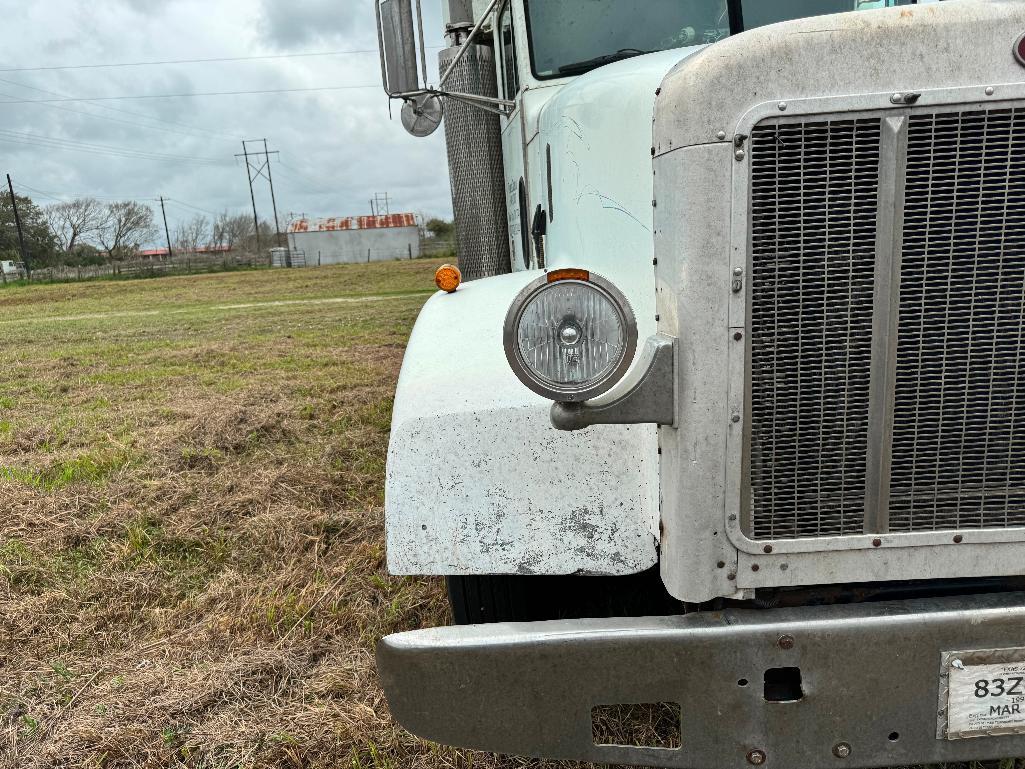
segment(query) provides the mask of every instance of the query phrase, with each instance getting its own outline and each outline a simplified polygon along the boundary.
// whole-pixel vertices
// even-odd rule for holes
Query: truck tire
[[[662,616],[683,613],[683,606],[666,592],[657,567],[641,574],[616,577],[494,575],[450,576],[447,580],[449,599],[455,624],[460,625],[505,622],[528,622],[561,619],[597,618],[619,616]]]

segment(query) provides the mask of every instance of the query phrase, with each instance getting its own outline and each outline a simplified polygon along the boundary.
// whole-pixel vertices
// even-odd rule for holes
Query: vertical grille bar
[[[897,337],[901,272],[901,243],[904,220],[903,216],[905,193],[908,120],[906,116],[891,116],[882,121],[878,223],[876,250],[874,314],[868,433],[865,533],[880,533],[888,531],[894,382],[896,377]]]
[[[861,533],[864,524],[868,422],[881,129],[879,118],[762,123],[752,132],[751,260],[751,443],[750,462],[752,535],[756,538],[798,538]]]

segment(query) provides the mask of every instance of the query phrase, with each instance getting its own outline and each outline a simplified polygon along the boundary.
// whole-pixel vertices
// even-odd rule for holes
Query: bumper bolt
[[[785,650],[789,650],[793,649],[795,644],[795,640],[793,636],[789,635],[782,635],[778,640],[778,648]]]
[[[747,758],[748,763],[755,766],[762,766],[766,761],[767,757],[764,751],[760,750],[753,750],[748,753]]]
[[[850,757],[852,751],[851,747],[848,743],[842,742],[836,745],[833,749],[833,754],[837,757],[843,759]]]

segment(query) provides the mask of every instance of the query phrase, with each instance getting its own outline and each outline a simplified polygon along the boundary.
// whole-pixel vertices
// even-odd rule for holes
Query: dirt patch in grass
[[[372,648],[383,634],[448,622],[447,609],[439,581],[390,577],[384,567],[382,515],[384,463],[393,391],[408,332],[427,294],[370,303],[332,303],[224,309],[226,303],[409,292],[429,288],[436,262],[418,262],[276,273],[262,272],[0,291],[2,317],[19,321],[5,339],[5,366],[0,369],[0,740],[0,767],[192,768],[287,767],[430,769],[572,766],[489,756],[434,746],[408,735],[393,723],[376,679]],[[126,309],[175,308],[174,314],[109,316]],[[44,318],[73,314],[93,316],[57,323]]]

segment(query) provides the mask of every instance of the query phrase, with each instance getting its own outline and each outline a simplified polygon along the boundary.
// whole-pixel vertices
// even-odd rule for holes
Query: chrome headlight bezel
[[[532,391],[552,401],[573,403],[587,401],[608,392],[625,376],[635,357],[638,340],[638,333],[635,315],[626,296],[610,282],[599,275],[583,270],[557,270],[541,276],[526,286],[515,299],[506,316],[503,339],[507,360],[517,378]],[[621,358],[615,366],[598,379],[580,385],[562,385],[542,377],[524,361],[518,341],[518,331],[524,312],[533,300],[545,291],[567,283],[581,284],[603,295],[617,311],[623,329],[625,340]]]

